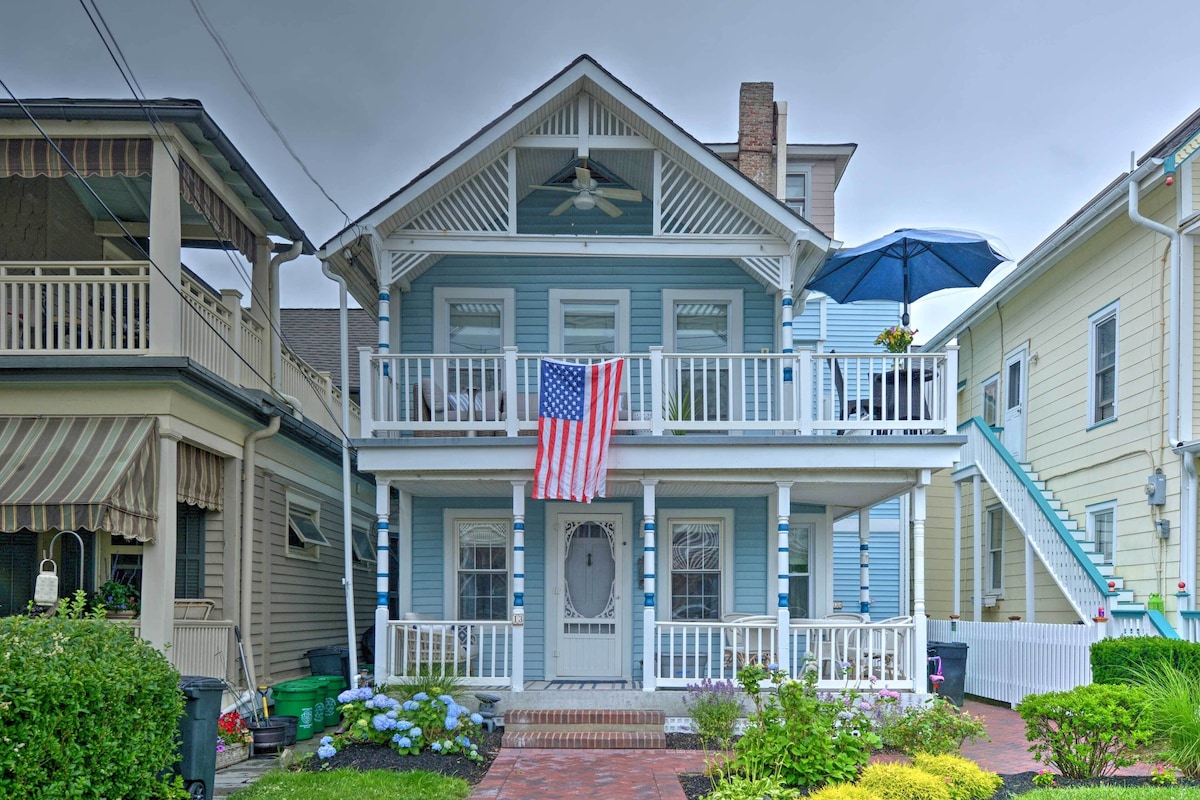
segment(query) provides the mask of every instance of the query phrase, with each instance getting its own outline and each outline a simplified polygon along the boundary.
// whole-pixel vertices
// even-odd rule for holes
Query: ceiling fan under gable
[[[569,185],[553,184],[533,185],[531,189],[565,192],[574,194],[550,212],[550,216],[559,216],[572,206],[584,212],[598,207],[611,217],[618,217],[624,212],[611,201],[642,202],[643,194],[637,190],[600,185],[584,161],[584,165],[575,167],[575,176]]]

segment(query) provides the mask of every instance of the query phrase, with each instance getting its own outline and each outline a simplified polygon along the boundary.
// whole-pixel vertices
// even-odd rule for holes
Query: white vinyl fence
[[[1096,626],[1015,622],[1001,623],[957,621],[954,631],[950,620],[928,620],[928,642],[962,642],[968,644],[965,693],[1006,703],[1013,707],[1029,694],[1065,690],[1091,683],[1090,647],[1100,634]]]

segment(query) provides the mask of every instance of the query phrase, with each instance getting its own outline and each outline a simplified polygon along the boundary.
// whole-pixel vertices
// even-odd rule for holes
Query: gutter
[[[349,649],[349,671],[352,688],[356,688],[358,672],[358,648],[354,602],[353,569],[353,543],[350,445],[348,323],[348,291],[346,279],[333,271],[327,262],[322,262],[322,271],[325,276],[339,284],[339,322],[340,344],[342,457],[343,523],[344,545],[344,573],[342,582],[344,589]]]
[[[282,417],[273,414],[267,427],[249,434],[244,441],[243,452],[243,478],[242,495],[243,503],[241,525],[241,574],[240,593],[241,599],[239,611],[240,625],[245,643],[244,654],[246,672],[252,685],[247,688],[253,692],[257,686],[253,646],[251,641],[253,596],[254,514],[256,496],[255,481],[256,443],[260,440],[273,436],[279,431]]]
[[[282,369],[280,317],[279,265],[296,259],[301,253],[304,245],[303,241],[295,241],[288,250],[277,254],[270,259],[269,266],[270,322],[271,382],[272,389],[292,406],[298,415],[303,416],[302,403],[296,398],[283,392],[280,385]]]

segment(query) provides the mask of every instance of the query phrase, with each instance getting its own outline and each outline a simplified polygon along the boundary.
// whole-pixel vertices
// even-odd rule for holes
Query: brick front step
[[[523,732],[507,730],[507,724],[502,740],[502,747],[511,748],[582,749],[664,749],[666,745],[665,733],[643,733],[600,731],[531,731]]]
[[[661,749],[665,747],[665,714],[661,711],[636,710],[570,709],[517,709],[504,714],[505,731],[501,746],[516,748],[603,749]]]

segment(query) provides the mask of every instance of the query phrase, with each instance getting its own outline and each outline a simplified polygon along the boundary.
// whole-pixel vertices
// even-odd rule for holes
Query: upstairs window
[[[1089,368],[1089,424],[1094,425],[1115,419],[1117,399],[1117,350],[1118,306],[1114,303],[1091,317],[1090,324]]]
[[[996,427],[999,423],[999,375],[997,374],[986,380],[982,387],[982,394],[981,415],[985,423],[990,427]]]
[[[791,167],[786,175],[785,194],[784,203],[802,216],[806,216],[808,181],[808,172],[794,171]]]
[[[514,316],[515,292],[511,289],[455,289],[439,287],[434,289],[434,345],[436,353],[462,355],[500,354],[503,347],[514,345]]]

